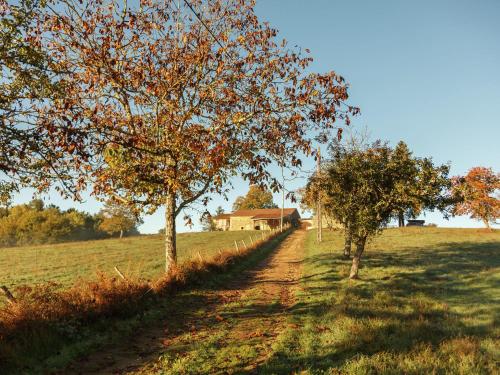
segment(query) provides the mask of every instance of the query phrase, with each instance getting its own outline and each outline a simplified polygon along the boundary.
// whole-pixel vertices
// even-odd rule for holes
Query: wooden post
[[[318,193],[317,208],[317,241],[318,243],[322,242],[322,209],[321,200],[319,195]],[[320,170],[321,157],[320,150],[318,147],[317,156],[317,175],[319,178],[321,169]]]
[[[240,253],[238,245],[236,240],[234,242],[235,244],[236,250],[239,254],[239,251]]]
[[[7,299],[7,301],[11,304],[12,304],[16,303],[16,299],[9,290],[6,286],[1,286],[0,288]]]
[[[124,275],[118,268],[119,267],[115,266],[114,269],[117,273],[123,280],[127,281],[127,279]]]
[[[254,244],[254,242],[252,236],[250,236],[250,240],[252,247]]]
[[[242,242],[245,248],[246,250],[247,248],[247,246],[244,240],[242,238]]]

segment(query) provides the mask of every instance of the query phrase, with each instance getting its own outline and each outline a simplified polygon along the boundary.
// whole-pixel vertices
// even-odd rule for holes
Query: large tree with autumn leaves
[[[333,71],[324,74],[306,73],[312,59],[307,51],[290,47],[285,40],[278,40],[278,31],[259,21],[253,10],[253,1],[234,0],[154,1],[143,0],[129,4],[125,2],[63,0],[48,8],[41,25],[41,44],[59,70],[66,95],[42,108],[43,120],[39,127],[74,154],[81,154],[79,170],[88,172],[95,195],[110,195],[117,200],[151,212],[163,205],[166,209],[166,270],[176,262],[175,219],[186,206],[200,198],[206,203],[208,193],[224,193],[229,179],[238,173],[251,182],[274,187],[279,185],[267,167],[275,160],[286,158],[286,164],[292,167],[301,165],[299,156],[312,154],[311,136],[323,136],[331,130],[337,131],[358,110],[345,104],[348,97],[345,80]]]

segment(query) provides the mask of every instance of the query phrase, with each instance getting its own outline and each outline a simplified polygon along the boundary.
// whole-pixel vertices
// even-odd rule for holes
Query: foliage
[[[57,78],[57,69],[41,47],[38,30],[40,20],[38,16],[42,13],[46,5],[44,0],[22,0],[16,1],[0,0],[0,67],[2,74],[0,88],[0,185],[8,185],[17,189],[28,184],[41,191],[47,189],[51,183],[59,182],[56,188],[77,198],[76,187],[82,180],[74,179],[75,175],[69,166],[68,161],[72,157],[61,144],[54,143],[57,139],[38,128],[38,123],[44,116],[43,112],[39,112],[39,106],[50,103],[64,92]],[[68,140],[75,138],[71,134],[67,134]],[[73,159],[74,163],[79,159]]]
[[[63,0],[44,17],[42,46],[64,72],[65,96],[43,109],[44,119],[39,125],[42,132],[49,132],[71,152],[84,155],[78,161],[91,171],[96,195],[110,195],[151,212],[166,205],[166,241],[170,262],[175,262],[175,218],[186,206],[209,193],[225,193],[228,180],[238,171],[248,180],[276,187],[278,183],[267,168],[273,160],[280,160],[292,167],[300,166],[299,154],[311,154],[312,137],[318,135],[320,140],[326,139],[326,134],[339,128],[341,119],[349,123],[349,116],[359,110],[346,105],[347,87],[342,76],[332,72],[321,74],[307,72],[312,59],[309,54],[276,39],[278,31],[259,21],[253,9],[254,3],[231,0],[191,1],[192,9],[203,9],[198,18],[183,2],[179,9],[176,1],[142,1],[126,4]]]
[[[448,202],[446,195],[449,184],[448,174],[449,166],[434,166],[431,159],[418,159],[411,157],[407,146],[402,142],[394,149],[378,141],[370,145],[344,145],[334,142],[331,148],[331,159],[323,167],[321,172],[309,181],[304,197],[306,202],[313,201],[320,195],[326,213],[344,225],[346,229],[346,236],[351,236],[357,247],[353,262],[351,277],[357,277],[358,265],[367,239],[384,229],[394,213],[407,211],[418,212],[424,208],[434,208],[445,209]]]
[[[214,216],[217,216],[224,213],[224,209],[220,206],[218,206],[215,212],[215,215],[213,216],[207,211],[202,214],[200,218],[200,221],[202,225],[202,230],[205,231],[213,231],[217,230],[217,226],[214,220],[213,221]]]
[[[207,211],[201,215],[200,221],[202,225],[202,230],[205,231],[213,231],[217,230],[217,227],[212,215],[211,216],[210,212]]]
[[[139,234],[137,227],[138,225],[142,224],[142,220],[137,215],[134,211],[127,207],[112,200],[108,200],[105,204],[104,208],[101,210],[99,214],[102,218],[98,228],[112,236],[118,234],[122,237],[124,235],[134,235]]]
[[[455,177],[453,180],[453,193],[458,201],[454,208],[455,215],[470,215],[471,218],[483,221],[487,228],[490,228],[490,223],[495,223],[496,219],[500,218],[500,201],[498,193],[500,188],[500,173],[494,173],[491,168],[479,167],[473,167],[464,177]]]
[[[97,223],[99,219],[86,213],[71,209],[63,211],[55,206],[44,207],[43,201],[37,199],[32,201],[28,204],[17,205],[12,207],[2,215],[0,215],[0,246],[11,246],[33,244],[41,244],[94,239],[105,237],[105,234],[101,232],[97,229]]]
[[[451,181],[448,177],[449,169],[449,165],[445,165],[435,166],[431,158],[419,158],[413,157],[407,145],[401,140],[394,150],[394,160],[398,164],[397,168],[407,180],[399,180],[395,188],[395,213],[399,218],[404,227],[404,212],[407,218],[414,218],[421,214],[424,210],[431,210],[438,209],[446,215],[451,207],[451,198],[449,194],[451,186]]]
[[[273,202],[273,196],[271,191],[265,189],[257,185],[251,185],[248,192],[247,192],[246,196],[238,196],[235,201],[233,205],[233,211],[241,209],[252,209],[271,208],[275,208],[279,207]]]

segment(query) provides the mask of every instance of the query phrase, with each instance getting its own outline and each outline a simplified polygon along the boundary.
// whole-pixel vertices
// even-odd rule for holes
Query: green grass
[[[151,279],[160,275],[164,268],[164,247],[163,236],[157,235],[149,235],[128,238],[66,243],[52,245],[32,246],[9,248],[0,248],[0,283],[9,287],[25,284],[30,284],[50,281],[66,285],[70,285],[80,278],[94,278],[97,272],[113,272],[114,266],[118,266],[122,272],[129,276]],[[198,257],[198,251],[203,258],[211,257],[220,250],[229,249],[234,249],[234,240],[239,241],[239,247],[242,239],[249,245],[249,235],[262,236],[260,231],[229,231],[222,232],[181,233],[177,235],[178,256],[180,263],[192,257]]]
[[[161,298],[144,301],[144,305],[139,308],[141,312],[132,316],[116,317],[104,317],[93,324],[84,326],[61,347],[51,348],[51,355],[41,360],[30,353],[23,353],[20,363],[23,365],[14,369],[13,374],[24,373],[36,374],[55,373],[80,373],[79,365],[67,367],[69,363],[77,358],[83,358],[85,363],[87,355],[94,352],[114,350],[115,345],[126,350],[129,343],[136,345],[135,340],[137,333],[145,329],[156,327],[161,335],[165,329],[166,321],[170,330],[184,330],[187,323],[204,315],[208,304],[214,304],[212,290],[222,287],[246,270],[254,267],[264,259],[290,232],[286,232],[270,240],[241,258],[238,262],[229,265],[224,273],[213,272],[203,275],[203,279],[199,283]],[[151,341],[142,348],[146,352],[150,349]],[[4,374],[2,366],[0,362],[0,373]],[[97,370],[100,364],[95,364]],[[6,375],[11,370],[5,370]],[[122,345],[127,342],[127,346]]]
[[[303,289],[299,296],[299,302],[290,313],[289,319],[292,327],[283,332],[274,344],[272,358],[259,368],[258,373],[289,373],[295,371],[306,374],[490,374],[500,371],[500,231],[489,232],[473,229],[406,228],[389,230],[369,244],[360,271],[361,281],[347,281],[351,261],[341,258],[342,238],[338,232],[326,232],[325,241],[318,246],[315,242],[315,233],[310,232],[306,244],[306,257],[304,262]]]

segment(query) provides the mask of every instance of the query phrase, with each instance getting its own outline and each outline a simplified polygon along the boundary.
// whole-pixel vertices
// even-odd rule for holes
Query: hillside
[[[3,285],[12,286],[50,281],[68,285],[73,283],[79,278],[93,278],[98,271],[107,272],[113,272],[114,266],[118,266],[126,275],[137,276],[144,278],[152,278],[161,274],[164,264],[163,235],[148,235],[143,236],[103,240],[66,243],[52,245],[30,246],[11,248],[0,248],[0,280]],[[182,262],[194,256],[198,257],[198,253],[203,257],[209,257],[224,249],[234,249],[235,239],[242,246],[241,239],[249,246],[251,235],[260,237],[262,233],[254,231],[210,232],[182,233],[177,235],[179,261]]]
[[[472,229],[405,228],[388,230],[369,244],[360,274],[361,280],[351,281],[347,280],[350,262],[341,256],[343,241],[339,232],[325,232],[322,245],[316,245],[314,231],[293,237],[252,272],[242,273],[237,280],[229,285],[220,285],[216,291],[200,291],[200,296],[215,294],[217,303],[193,305],[186,314],[160,321],[156,327],[135,338],[141,345],[135,350],[126,345],[114,346],[81,364],[90,374],[103,369],[110,374],[125,369],[131,373],[149,374],[206,373],[237,373],[282,374],[295,373],[318,374],[326,373],[351,374],[494,373],[499,370],[495,361],[500,351],[498,344],[498,307],[500,303],[500,231],[488,232]],[[144,347],[151,348],[145,354]]]

